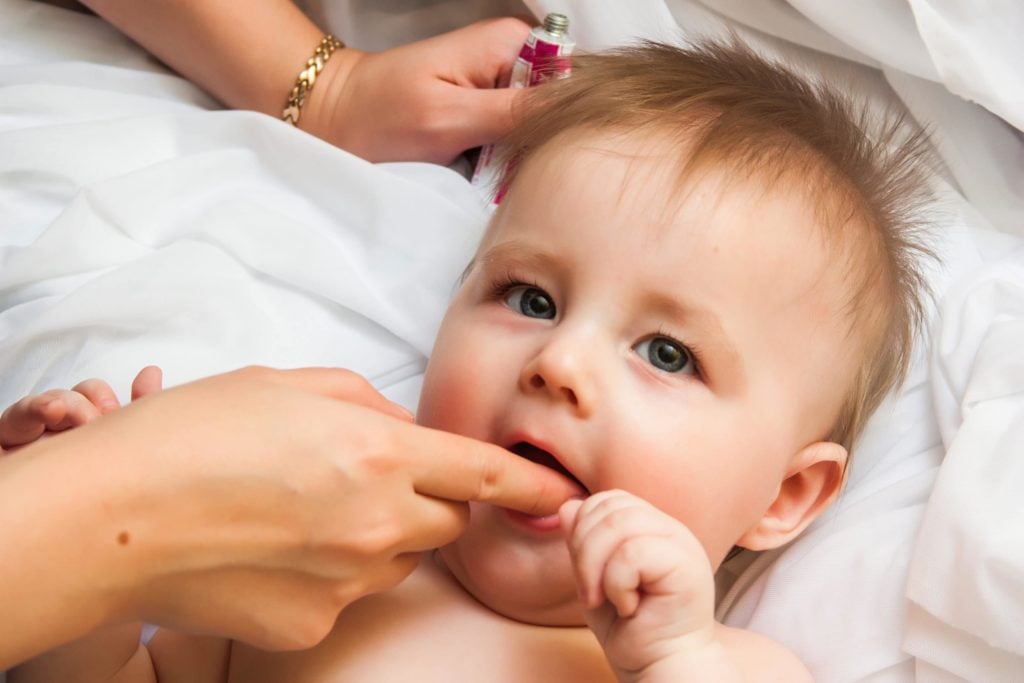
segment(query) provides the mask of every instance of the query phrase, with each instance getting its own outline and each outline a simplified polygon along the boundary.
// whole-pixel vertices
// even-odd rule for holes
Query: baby
[[[274,653],[216,639],[161,631],[143,648],[135,626],[99,633],[28,663],[11,674],[11,683],[56,680],[56,672],[75,672],[81,680],[240,681],[699,681],[808,680],[809,673],[791,652],[763,636],[715,623],[713,573],[733,547],[762,550],[788,544],[829,505],[840,490],[851,444],[871,411],[904,374],[924,290],[915,264],[926,252],[909,217],[923,191],[920,136],[899,141],[898,125],[888,125],[872,139],[844,100],[733,43],[681,49],[652,44],[574,60],[573,78],[536,89],[522,125],[503,143],[509,160],[505,195],[446,314],[424,379],[418,422],[496,444],[569,475],[588,495],[566,503],[557,516],[540,518],[475,504],[466,534],[426,558],[398,588],[361,599],[343,610],[331,635],[309,651]],[[43,430],[46,421],[29,401],[3,419],[22,433]],[[64,418],[61,401],[90,404],[81,392],[51,394],[48,419]]]

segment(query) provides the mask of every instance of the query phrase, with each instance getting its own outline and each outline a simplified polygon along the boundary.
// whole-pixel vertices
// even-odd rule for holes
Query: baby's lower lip
[[[546,533],[552,533],[560,530],[560,520],[557,513],[545,516],[535,516],[513,510],[505,510],[506,514],[517,524],[535,532]]]

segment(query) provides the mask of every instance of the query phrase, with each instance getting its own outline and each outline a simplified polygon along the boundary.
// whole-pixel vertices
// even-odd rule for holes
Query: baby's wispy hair
[[[848,448],[886,394],[905,379],[915,337],[923,321],[927,291],[921,263],[933,257],[925,237],[923,209],[931,199],[928,181],[932,168],[927,135],[898,112],[856,104],[836,86],[798,74],[794,69],[766,59],[734,37],[724,41],[705,41],[683,47],[650,42],[572,59],[572,77],[532,89],[525,98],[521,123],[502,141],[501,153],[506,164],[499,186],[514,189],[515,175],[527,160],[555,140],[595,132],[650,135],[669,149],[677,145],[677,190],[696,174],[713,166],[734,179],[757,180],[765,193],[780,190],[801,193],[844,273],[847,307],[850,341],[861,345],[862,361],[831,432],[823,436]]]

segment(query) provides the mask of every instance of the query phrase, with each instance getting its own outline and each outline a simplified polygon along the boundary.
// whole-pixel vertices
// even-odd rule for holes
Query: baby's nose
[[[579,401],[575,390],[570,387],[565,386],[558,388],[553,387],[552,391],[561,392],[565,399],[573,406],[578,407]],[[542,375],[538,373],[529,378],[530,384],[536,389],[544,389],[548,386],[546,381]]]
[[[524,392],[543,395],[570,408],[577,416],[588,417],[593,410],[594,388],[590,373],[592,372],[585,347],[578,343],[568,339],[554,341],[543,348],[526,364],[520,377],[520,387]]]

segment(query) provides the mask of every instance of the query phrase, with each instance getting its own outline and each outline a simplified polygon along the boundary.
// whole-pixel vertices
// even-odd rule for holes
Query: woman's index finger
[[[473,501],[484,502],[536,515],[554,514],[565,500],[582,493],[578,485],[551,469],[525,459],[497,446],[454,434],[417,426],[409,425],[410,444],[407,454],[415,489],[419,494],[456,501]]]

